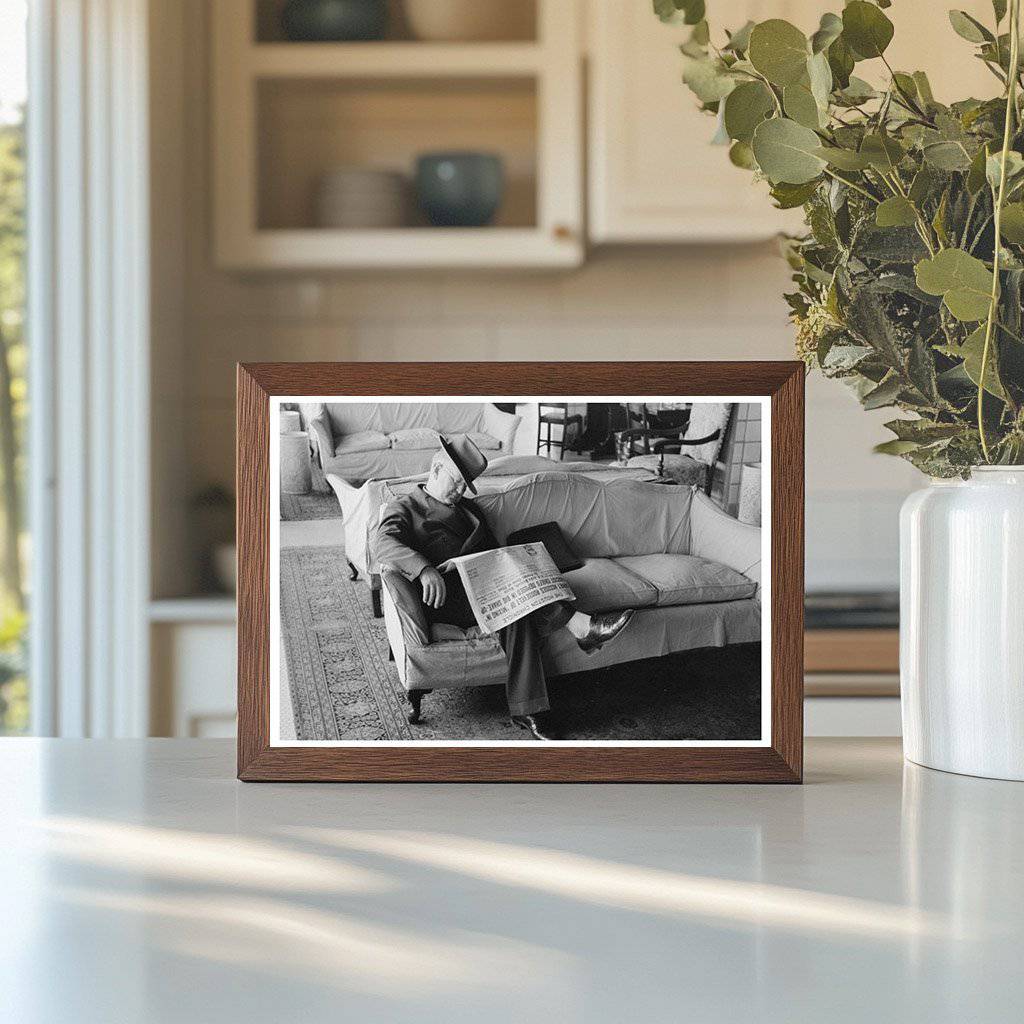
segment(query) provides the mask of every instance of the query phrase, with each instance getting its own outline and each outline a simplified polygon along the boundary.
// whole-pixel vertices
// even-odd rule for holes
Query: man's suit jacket
[[[374,538],[374,556],[379,563],[393,567],[414,581],[427,566],[435,567],[450,558],[493,549],[498,546],[479,509],[472,500],[464,498],[454,506],[449,506],[428,495],[422,486],[391,501],[386,507]]]

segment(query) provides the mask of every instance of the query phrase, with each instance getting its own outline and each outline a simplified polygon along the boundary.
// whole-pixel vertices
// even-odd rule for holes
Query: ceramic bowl
[[[504,193],[504,171],[502,158],[496,154],[476,152],[443,152],[424,154],[418,158],[416,170],[416,190],[419,204],[433,226],[476,227],[489,224],[496,214]]]
[[[479,41],[522,40],[534,38],[535,6],[530,0],[404,0],[404,9],[409,26],[416,39],[428,41]]]
[[[409,189],[407,177],[397,172],[364,168],[338,168],[324,175],[319,184],[315,198],[315,219],[317,226],[324,228],[345,228],[352,229],[395,228],[405,226],[409,219]]]
[[[293,41],[313,42],[336,41],[368,41],[383,38],[387,25],[387,0],[287,0],[281,14],[282,29],[286,38]]]

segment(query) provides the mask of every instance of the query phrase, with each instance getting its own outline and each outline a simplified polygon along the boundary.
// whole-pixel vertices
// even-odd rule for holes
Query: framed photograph
[[[646,362],[638,363],[385,363],[247,364],[238,366],[238,775],[243,780],[391,781],[800,782],[802,771],[803,522],[804,367],[798,362]]]

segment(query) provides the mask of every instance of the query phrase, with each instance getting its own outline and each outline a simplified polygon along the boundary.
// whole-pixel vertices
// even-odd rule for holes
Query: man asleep
[[[419,583],[429,620],[466,628],[477,623],[458,573],[443,576],[436,567],[454,557],[490,550],[499,546],[477,505],[463,495],[468,487],[475,495],[474,481],[487,466],[487,459],[468,436],[441,437],[442,449],[433,457],[427,481],[410,493],[392,500],[386,507],[374,538],[375,559]],[[564,601],[544,606],[498,631],[498,637],[510,665],[506,690],[511,721],[542,741],[560,738],[552,718],[540,650],[544,639],[558,629],[567,628],[585,652],[595,651],[619,634],[635,612],[631,609],[591,616],[576,610],[572,602]]]

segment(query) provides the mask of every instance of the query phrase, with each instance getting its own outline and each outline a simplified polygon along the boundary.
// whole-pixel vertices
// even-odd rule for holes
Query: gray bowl
[[[477,152],[440,152],[421,155],[417,160],[415,181],[418,201],[433,226],[448,227],[476,227],[488,225],[496,214],[504,193],[504,170],[502,158],[496,154]]]
[[[387,0],[288,0],[281,13],[282,28],[287,39],[306,42],[329,41],[368,41],[383,38],[387,25]]]

